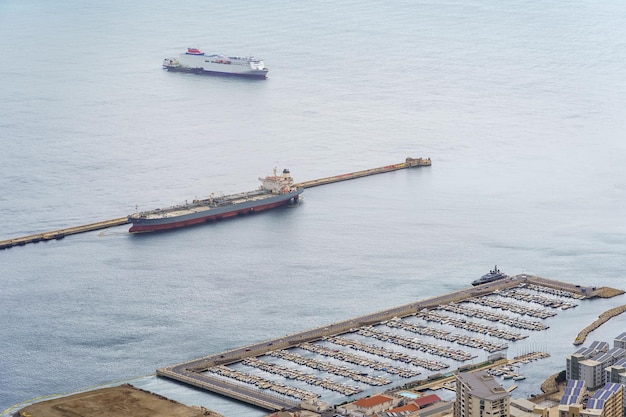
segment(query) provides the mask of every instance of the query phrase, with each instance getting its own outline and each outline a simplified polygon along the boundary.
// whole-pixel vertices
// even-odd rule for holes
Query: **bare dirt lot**
[[[149,392],[141,390],[129,384],[120,386],[95,390],[41,402],[26,407],[19,411],[19,415],[25,417],[126,417],[130,416],[137,417],[188,417],[217,416],[221,415],[199,407],[190,407]]]

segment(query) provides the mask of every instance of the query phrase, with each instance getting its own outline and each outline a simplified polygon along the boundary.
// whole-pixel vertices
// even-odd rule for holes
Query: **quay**
[[[0,241],[0,249],[6,249],[15,246],[23,246],[29,243],[36,243],[41,241],[58,240],[63,239],[65,236],[92,231],[123,225],[129,223],[128,217],[121,217],[123,218],[112,219],[84,225],[57,230],[49,232],[41,233]]]
[[[493,352],[506,349],[506,345],[468,336],[462,337],[440,329],[435,332],[427,327],[401,322],[404,317],[415,316],[431,322],[444,320],[449,325],[468,328],[467,322],[455,322],[452,316],[444,316],[451,306],[456,307],[474,303],[477,298],[503,294],[507,296],[517,290],[516,297],[543,306],[543,299],[535,293],[548,293],[567,299],[596,298],[600,289],[557,281],[525,274],[521,274],[498,281],[469,288],[312,329],[157,369],[157,375],[254,405],[272,411],[296,407],[323,409],[330,407],[314,392],[228,367],[238,364],[281,376],[288,380],[299,381],[350,397],[362,391],[358,386],[341,384],[325,379],[320,379],[314,374],[294,370],[257,359],[265,355],[342,376],[373,386],[390,384],[389,380],[349,368],[350,364],[385,372],[404,378],[416,378],[420,373],[403,365],[420,366],[431,371],[438,371],[448,367],[446,363],[427,360],[416,355],[422,352],[457,361],[466,361],[474,358],[460,350],[426,343],[376,329],[372,326],[385,326],[390,329],[399,328],[419,334],[431,335],[441,340]],[[508,340],[520,340],[527,336],[483,325],[469,330]],[[353,334],[410,349],[412,353],[405,353],[343,336]],[[539,322],[516,320],[506,325],[530,331],[540,331],[548,328]],[[286,351],[291,348],[299,348],[333,360],[334,365]],[[557,302],[544,308],[565,310],[576,306]],[[392,364],[352,352],[361,352],[396,361]],[[472,317],[476,312],[474,308],[454,312]],[[537,307],[527,307],[528,311],[537,313]],[[538,318],[552,317],[551,313],[544,316],[537,314]],[[335,361],[340,361],[347,365],[337,365]],[[324,346],[320,345],[314,342],[323,342]],[[516,313],[524,315],[524,311]]]
[[[404,162],[396,164],[387,165],[387,166],[358,171],[334,176],[313,180],[303,182],[296,184],[298,187],[309,188],[333,183],[360,178],[373,175],[390,172],[402,169],[425,166],[431,166],[432,163],[430,158],[412,158],[408,157]]]
[[[130,223],[127,216],[124,217],[73,227],[10,239],[0,241],[0,250],[10,248],[16,246],[23,246],[29,243],[36,243],[41,241],[58,240],[62,239],[66,236],[75,234],[88,232],[122,225]],[[345,174],[307,181],[296,184],[299,187],[308,188],[378,174],[390,172],[402,169],[425,166],[431,166],[431,162],[430,158],[413,158],[407,157],[404,162]]]

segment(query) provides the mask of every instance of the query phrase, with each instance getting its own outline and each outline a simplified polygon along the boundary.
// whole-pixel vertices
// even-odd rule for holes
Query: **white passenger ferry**
[[[249,56],[242,57],[236,56],[227,56],[216,54],[208,55],[196,48],[188,48],[187,52],[183,53],[177,58],[166,58],[163,62],[163,68],[172,71],[215,74],[243,76],[248,77],[266,78],[269,70],[262,60]]]

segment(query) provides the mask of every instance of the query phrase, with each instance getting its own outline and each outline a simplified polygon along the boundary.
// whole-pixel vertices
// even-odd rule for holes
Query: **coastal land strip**
[[[469,288],[402,306],[307,331],[201,358],[157,370],[157,375],[164,376],[201,388],[207,389],[193,380],[208,368],[220,364],[230,364],[268,353],[276,349],[285,349],[336,334],[344,333],[355,327],[370,325],[388,320],[413,314],[418,310],[435,308],[441,304],[454,303],[486,295],[524,283],[538,285],[577,294],[581,298],[610,298],[625,292],[607,287],[588,287],[522,274],[500,281]],[[139,417],[148,416],[158,417],[163,416],[188,417],[205,416],[222,417],[218,414],[202,407],[187,406],[159,395],[144,391],[128,384],[115,387],[98,389],[44,401],[26,406],[13,415],[24,417],[53,417],[71,415],[80,415],[86,417],[119,417],[131,415]],[[602,314],[600,319],[586,329],[587,333],[603,324],[611,318],[626,311],[626,305],[609,310]],[[208,389],[255,405],[255,401],[246,401],[236,395]],[[274,406],[264,406],[256,402],[258,406],[275,411],[281,409]]]
[[[29,405],[13,416],[28,417],[64,417],[71,416],[94,417],[121,417],[125,416],[144,417],[222,417],[222,415],[201,407],[193,406],[188,406],[167,398],[135,387],[129,384],[125,384],[120,386],[98,389]]]

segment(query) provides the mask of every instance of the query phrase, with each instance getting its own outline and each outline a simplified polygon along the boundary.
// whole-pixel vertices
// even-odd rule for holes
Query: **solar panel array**
[[[569,405],[579,403],[581,398],[581,394],[586,390],[585,382],[581,380],[568,380],[563,396],[561,397],[560,404],[563,405]]]
[[[613,358],[620,357],[626,357],[626,349],[621,348],[617,347],[611,348],[608,352],[602,353],[594,357],[593,360],[598,361],[596,362],[604,363],[609,361]]]
[[[611,395],[615,394],[618,390],[622,388],[622,385],[617,383],[607,383],[604,387],[596,392],[588,401],[587,405],[587,409],[603,409],[605,402],[609,399]]]
[[[603,350],[607,350],[610,346],[608,342],[600,341],[595,341],[591,343],[590,348],[590,349],[599,350],[597,351]]]
[[[615,366],[619,366],[626,367],[626,357],[618,360],[614,365]]]
[[[574,354],[582,354],[585,358],[589,358],[595,355],[599,354],[604,351],[608,351],[610,347],[609,342],[593,341],[589,347],[582,347],[577,350]]]

